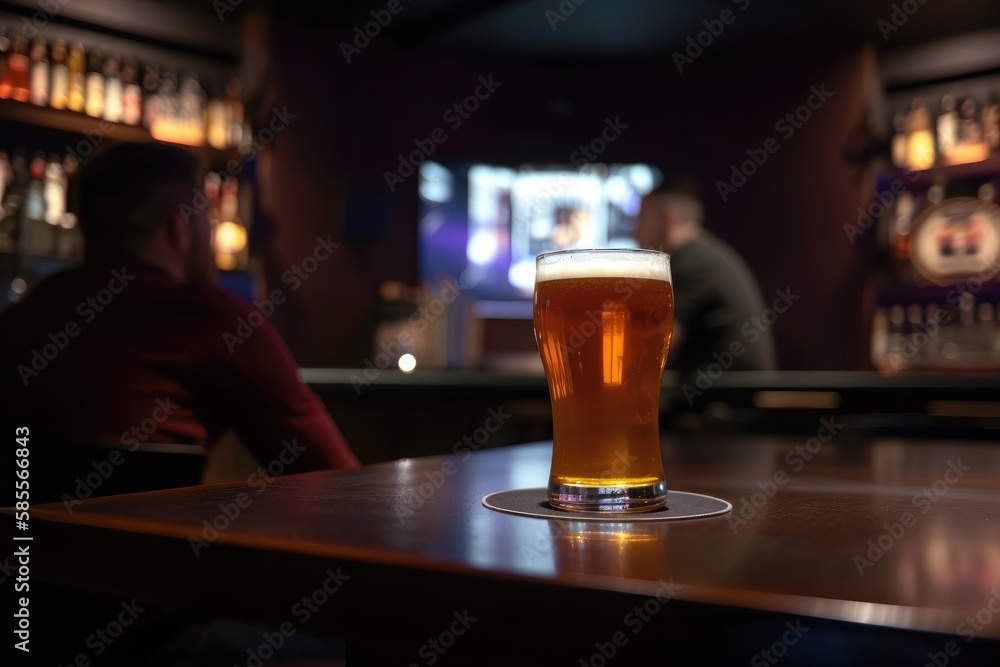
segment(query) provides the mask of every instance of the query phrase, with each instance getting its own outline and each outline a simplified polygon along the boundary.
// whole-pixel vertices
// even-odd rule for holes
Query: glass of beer
[[[551,396],[554,436],[548,495],[551,506],[579,511],[642,512],[663,507],[667,492],[660,452],[658,421],[661,383],[673,327],[673,300],[669,256],[658,251],[627,249],[585,249],[545,253],[537,256],[534,298],[534,328]]]

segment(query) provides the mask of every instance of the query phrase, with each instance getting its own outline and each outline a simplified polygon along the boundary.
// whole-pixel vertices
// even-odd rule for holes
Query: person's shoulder
[[[215,337],[220,349],[225,349],[229,358],[238,347],[242,348],[246,342],[259,353],[277,354],[285,345],[281,336],[270,320],[273,311],[262,310],[254,303],[250,303],[239,297],[216,286],[204,286],[200,299],[206,314],[207,327],[216,332],[221,332],[221,336]]]
[[[731,245],[713,232],[707,229],[702,229],[697,239],[690,245],[705,254],[724,255],[729,256],[737,253]]]
[[[744,259],[730,244],[709,230],[703,230],[698,238],[690,246],[698,260],[703,262],[708,261],[726,264],[741,272],[749,270]]]
[[[223,289],[217,285],[208,283],[209,284],[189,284],[185,286],[191,289],[196,290],[200,298],[206,302],[221,307],[240,309],[251,305],[235,295]]]
[[[209,311],[218,315],[244,316],[257,309],[252,304],[229,292],[213,284],[190,284],[184,287],[192,293],[192,298],[201,303],[201,305]]]
[[[717,264],[722,257],[723,251],[718,239],[703,229],[698,237],[671,253],[671,268],[674,273],[681,272],[689,274],[711,273],[712,267]]]

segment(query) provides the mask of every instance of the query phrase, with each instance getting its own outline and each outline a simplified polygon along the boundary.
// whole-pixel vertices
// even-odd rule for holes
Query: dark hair
[[[189,151],[176,146],[149,142],[114,145],[86,161],[75,179],[75,196],[82,230],[89,253],[100,250],[112,250],[134,255],[142,253],[155,235],[179,210],[182,204],[194,205],[199,161]]]
[[[663,181],[647,195],[647,198],[671,202],[675,204],[686,222],[701,223],[704,216],[704,210],[701,195],[701,189],[696,179],[683,175],[666,176]]]
[[[648,194],[658,196],[663,196],[670,195],[687,197],[700,203],[702,202],[701,189],[700,184],[692,177],[680,174],[665,176],[662,182]]]

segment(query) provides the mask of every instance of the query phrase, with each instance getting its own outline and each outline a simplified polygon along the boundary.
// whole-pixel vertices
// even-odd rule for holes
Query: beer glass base
[[[647,512],[665,507],[667,490],[665,481],[655,483],[636,486],[599,486],[595,487],[550,483],[548,487],[549,504],[558,509],[585,512]]]

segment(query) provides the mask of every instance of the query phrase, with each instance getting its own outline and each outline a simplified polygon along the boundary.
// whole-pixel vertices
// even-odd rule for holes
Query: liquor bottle
[[[51,236],[51,243],[47,245],[48,251],[54,256],[63,256],[60,247],[64,233],[61,227],[66,213],[67,188],[68,180],[58,155],[51,155],[49,161],[45,167],[43,189],[45,204],[44,218]]]
[[[938,152],[942,160],[947,160],[958,143],[958,119],[955,107],[955,99],[951,94],[945,94],[941,102],[941,112],[937,120],[937,140]]]
[[[185,143],[191,145],[201,145],[205,143],[205,137],[206,95],[200,84],[196,75],[190,73],[181,78],[178,94],[178,119],[181,131],[181,140]]]
[[[974,294],[970,292],[962,292],[959,298],[958,307],[959,318],[955,341],[957,344],[958,352],[967,354],[970,350],[975,347],[977,333],[974,327],[975,321],[976,300]]]
[[[179,102],[177,92],[177,78],[173,73],[165,72],[160,75],[158,79],[148,82],[153,87],[153,91],[148,95],[145,109],[149,130],[153,137],[161,140],[174,141],[178,139],[177,132],[179,109]]]
[[[11,50],[12,44],[10,37],[5,26],[0,23],[0,80],[2,80],[6,72],[7,60]]]
[[[28,44],[26,39],[16,34],[11,38],[12,46],[6,62],[7,66],[0,84],[0,99],[12,99],[24,102],[28,101],[30,93],[30,60],[28,54]]]
[[[50,92],[49,87],[49,67],[48,52],[46,42],[41,38],[36,38],[32,45],[31,54],[30,87],[30,101],[34,104],[45,107],[49,101]]]
[[[49,102],[52,107],[58,109],[65,109],[67,105],[69,85],[69,70],[66,63],[67,56],[66,43],[62,40],[58,40],[53,44],[51,56],[51,76]]]
[[[138,125],[142,118],[142,90],[138,81],[138,65],[134,59],[128,57],[123,61],[122,74],[123,87],[122,98],[122,122],[131,125]]]
[[[83,258],[84,242],[81,230],[79,228],[77,217],[74,213],[64,210],[58,221],[59,228],[56,235],[56,256],[68,259],[79,260]],[[68,182],[73,179],[79,167],[79,160],[74,154],[70,153],[63,158],[61,168],[62,176],[58,175],[58,171],[50,165],[57,179],[62,180],[63,187],[62,200],[65,208],[65,204],[68,200]],[[57,156],[53,156],[53,162],[57,162]]]
[[[103,71],[105,92],[104,117],[107,121],[120,122],[123,114],[123,85],[120,75],[119,61],[115,57],[110,57],[105,60]]]
[[[983,137],[982,126],[977,111],[977,104],[975,98],[971,97],[967,97],[962,101],[961,110],[961,117],[959,133],[959,139],[960,143],[969,144],[976,144],[983,141]]]
[[[888,317],[885,306],[877,307],[873,316],[873,320],[871,332],[870,351],[870,359],[873,366],[880,371],[884,372],[891,370],[887,362],[889,329]]]
[[[995,309],[993,304],[985,301],[978,303],[977,312],[977,339],[976,343],[977,351],[986,354],[988,358],[993,356],[994,348],[993,342],[995,337],[994,324],[994,315]]]
[[[144,102],[142,110],[142,125],[152,132],[159,111],[161,87],[161,78],[158,68],[155,70],[147,66],[145,73],[138,73],[137,76],[141,76],[141,85],[144,92]]]
[[[16,230],[13,225],[9,224],[7,210],[8,206],[7,197],[9,187],[13,179],[13,169],[6,152],[0,151],[0,252],[14,253],[16,239],[14,234]]]
[[[216,267],[222,270],[231,270],[241,268],[245,263],[247,240],[247,231],[238,214],[239,199],[238,194],[238,180],[233,177],[226,177],[222,182],[219,194],[218,224],[214,227],[213,242]]]
[[[241,97],[241,84],[240,79],[236,77],[232,77],[228,82],[226,86],[226,96],[228,108],[229,135],[228,140],[229,146],[238,146],[243,139],[245,119],[244,106]]]
[[[911,170],[923,170],[932,168],[935,163],[935,143],[931,126],[931,119],[930,112],[923,98],[919,97],[913,101],[911,109],[907,116],[906,126],[907,132],[907,167]]]
[[[85,87],[85,112],[92,117],[102,117],[105,104],[105,80],[102,70],[103,57],[99,51],[92,51],[89,55]]]
[[[29,173],[30,179],[26,190],[21,229],[21,253],[39,256],[46,256],[52,253],[55,239],[54,230],[44,222],[45,210],[44,181],[43,183],[46,162],[43,154],[37,152],[31,160]]]
[[[64,167],[57,155],[51,155],[44,171],[44,196],[45,206],[44,219],[47,224],[54,227],[59,225],[66,211],[67,189],[68,182]]]
[[[904,191],[900,195],[896,203],[894,219],[889,231],[889,240],[895,259],[904,262],[909,259],[912,224],[915,212],[915,202],[912,192]]]
[[[984,160],[988,154],[988,148],[983,137],[983,128],[975,99],[970,96],[961,101],[957,132],[957,144],[945,161],[946,165],[964,164]]]
[[[906,309],[906,329],[907,333],[904,337],[904,344],[909,352],[908,364],[913,365],[918,365],[925,361],[926,349],[918,343],[922,337],[922,335],[926,335],[925,329],[922,318],[923,314],[923,308],[917,304],[910,304]]]
[[[219,203],[221,191],[222,181],[220,173],[215,171],[209,171],[206,175],[204,181],[204,193],[208,201],[208,207],[209,219],[214,226],[219,222]]]
[[[219,197],[219,218],[220,222],[234,222],[242,225],[238,215],[238,196],[239,184],[237,178],[228,176],[223,179],[220,190]]]
[[[64,259],[79,260],[83,258],[84,241],[81,230],[79,228],[77,216],[71,212],[65,212],[60,220],[55,252],[56,256]]]
[[[10,162],[12,175],[5,192],[4,208],[10,213],[15,212],[18,218],[23,205],[29,179],[27,158],[24,149],[19,147],[14,150]]]
[[[992,93],[989,103],[983,111],[983,128],[984,138],[988,147],[990,154],[995,154],[1000,153],[1000,103],[996,94]]]
[[[905,167],[907,163],[907,135],[905,131],[905,123],[906,117],[904,112],[898,112],[894,118],[894,132],[891,142],[891,152],[892,162],[894,166],[901,168]]]
[[[209,100],[206,111],[206,138],[209,145],[217,149],[224,149],[228,147],[229,132],[228,111],[227,101],[222,96],[216,96]]]
[[[930,359],[940,361],[941,355],[942,340],[943,336],[930,335],[926,348],[927,355]],[[926,322],[940,322],[945,318],[945,313],[941,313],[944,309],[936,303],[926,305],[925,312]]]
[[[5,151],[0,151],[0,219],[3,219],[2,206],[7,188],[12,178],[13,173],[8,155]]]
[[[894,357],[898,360],[894,366],[899,371],[899,353],[903,346],[905,338],[905,310],[903,306],[899,304],[894,304],[888,309],[889,317],[889,331],[887,348],[887,352],[890,357]]]
[[[84,111],[85,93],[86,69],[85,53],[82,44],[75,42],[71,46],[67,60],[67,65],[69,76],[68,94],[66,107],[70,110],[80,112]]]

